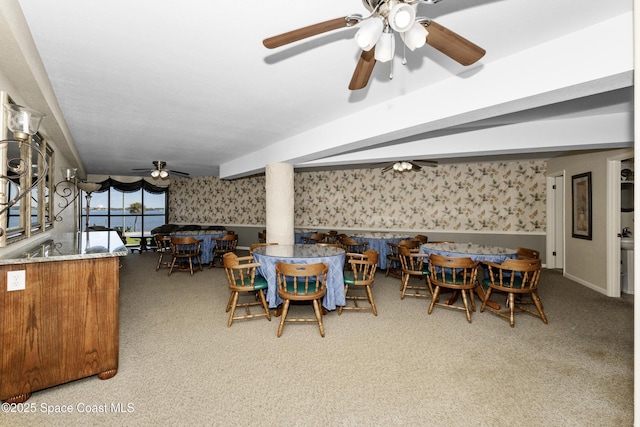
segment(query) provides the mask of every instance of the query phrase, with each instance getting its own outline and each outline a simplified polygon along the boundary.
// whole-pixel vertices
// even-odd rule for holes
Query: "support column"
[[[295,244],[294,225],[294,184],[293,165],[282,163],[275,163],[266,165],[265,174],[266,200],[266,218],[267,242],[276,242],[282,244]]]

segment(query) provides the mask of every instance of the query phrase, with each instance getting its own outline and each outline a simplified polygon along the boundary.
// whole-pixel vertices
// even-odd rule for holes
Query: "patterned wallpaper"
[[[433,168],[425,167],[419,172],[396,173],[391,171],[382,173],[380,169],[366,169],[294,173],[296,228],[397,229],[445,231],[470,231],[543,232],[546,226],[546,164],[542,161],[522,161],[442,165]],[[180,223],[263,226],[265,222],[264,175],[230,181],[209,177],[172,180],[170,191],[170,222]]]

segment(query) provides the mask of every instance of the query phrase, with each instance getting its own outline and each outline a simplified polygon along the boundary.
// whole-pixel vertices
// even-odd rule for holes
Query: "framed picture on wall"
[[[592,195],[591,172],[584,173],[572,176],[572,237],[581,239],[592,240]]]

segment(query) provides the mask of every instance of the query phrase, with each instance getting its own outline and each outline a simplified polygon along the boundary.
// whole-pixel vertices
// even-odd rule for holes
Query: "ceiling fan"
[[[410,160],[412,161],[399,161],[393,162],[384,167],[382,170],[383,173],[388,171],[393,170],[397,172],[418,171],[422,169],[422,167],[437,167],[437,161],[425,160],[416,161]]]
[[[441,0],[361,0],[370,15],[365,17],[359,14],[353,14],[308,26],[265,39],[262,44],[269,49],[275,48],[326,32],[363,23],[361,27],[354,37],[362,52],[349,85],[349,90],[357,90],[366,87],[376,62],[387,62],[393,60],[395,45],[394,31],[398,33],[405,44],[412,51],[427,44],[464,66],[471,65],[483,57],[486,51],[468,40],[428,18],[416,16],[418,4],[435,4]]]
[[[188,177],[190,173],[181,172],[179,171],[166,169],[167,163],[164,161],[152,161],[154,168],[150,170],[147,168],[142,168],[132,169],[132,171],[141,171],[150,172],[153,178],[159,178],[164,179],[168,178],[170,172],[171,174],[179,175],[184,177]]]

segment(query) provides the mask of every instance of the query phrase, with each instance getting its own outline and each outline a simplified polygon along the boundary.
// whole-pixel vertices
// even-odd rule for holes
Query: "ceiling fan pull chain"
[[[406,44],[403,43],[403,54],[402,65],[406,65],[407,64],[406,53]]]
[[[392,60],[388,62],[390,63],[390,69],[389,80],[392,80],[393,78],[393,65],[394,61]]]

